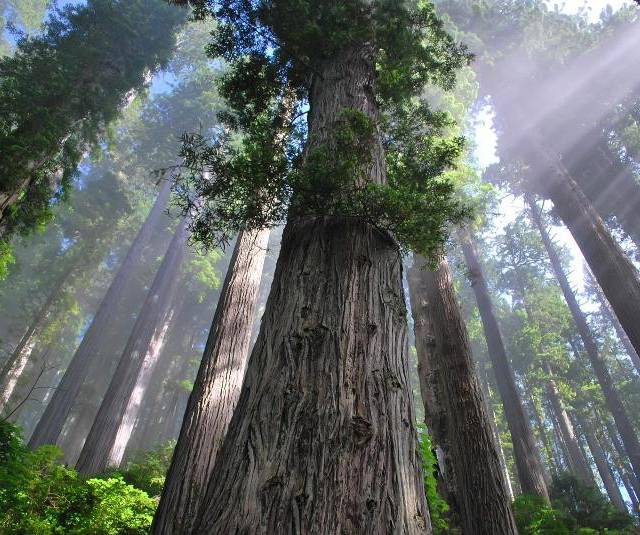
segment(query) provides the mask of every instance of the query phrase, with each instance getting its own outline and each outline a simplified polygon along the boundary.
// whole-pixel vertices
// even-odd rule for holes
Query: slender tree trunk
[[[409,284],[414,321],[419,374],[428,426],[436,443],[444,451],[447,464],[454,481],[448,487],[452,493],[462,529],[466,533],[517,533],[510,507],[510,501],[487,410],[472,358],[466,329],[461,316],[449,267],[445,259],[441,259],[435,272],[430,270],[425,259],[415,256],[413,268],[409,271]]]
[[[506,455],[505,455],[503,442],[499,431],[497,416],[494,409],[493,393],[490,389],[487,369],[483,361],[482,366],[482,372],[479,379],[489,412],[490,422],[496,444],[501,466],[504,476],[510,501],[514,501],[514,494],[513,485],[507,464]],[[472,354],[476,354],[474,350],[472,344]]]
[[[592,455],[608,496],[613,504],[621,511],[628,512],[627,508],[617,483],[614,477],[605,454],[589,422],[581,414],[575,413],[574,414],[584,435]]]
[[[46,444],[55,444],[91,367],[109,344],[109,337],[114,320],[120,305],[126,299],[127,291],[134,268],[140,263],[143,251],[151,239],[154,231],[162,215],[170,193],[170,184],[168,181],[163,187],[150,213],[131,246],[91,323],[36,428],[29,442],[31,449]]]
[[[636,269],[609,232],[602,220],[573,178],[557,162],[553,162],[554,175],[548,187],[548,193],[554,204],[555,210],[569,229],[621,324],[637,353],[640,353],[640,278]]]
[[[464,231],[459,234],[461,244],[469,271],[469,275],[478,305],[489,350],[497,385],[502,399],[505,415],[512,439],[517,471],[523,493],[538,495],[548,501],[548,493],[544,475],[544,470],[529,422],[525,414],[515,381],[515,377],[507,356],[499,326],[495,315],[488,288],[478,257],[475,246],[468,232]]]
[[[617,430],[613,424],[608,418],[603,418],[607,435],[610,441],[618,455],[620,466],[628,476],[631,483],[632,483],[636,496],[640,498],[640,480],[635,473],[631,465],[629,464],[627,455],[618,435]]]
[[[200,506],[212,472],[218,450],[223,441],[238,400],[245,372],[261,277],[268,244],[269,230],[253,232],[241,232],[237,239],[215,314],[204,354],[188,406],[153,526],[153,534],[191,533]]]
[[[525,378],[525,407],[529,407],[530,419],[532,417],[537,435],[538,443],[542,445],[542,451],[546,457],[547,463],[543,463],[543,471],[547,488],[551,485],[552,479],[550,472],[557,475],[563,465],[562,462],[562,456],[558,454],[558,449],[554,448],[554,444],[548,433],[544,420],[545,411],[543,406],[539,407],[530,390],[530,384],[527,384]],[[562,448],[559,453],[562,454]]]
[[[567,278],[558,255],[553,245],[534,200],[529,195],[527,199],[533,219],[539,230],[556,278],[559,283],[588,356],[598,381],[602,389],[607,406],[614,418],[628,456],[636,473],[640,473],[640,442],[634,430],[630,419],[616,391],[608,369],[599,352],[596,341]]]
[[[194,532],[203,534],[251,532],[257,534],[286,533],[430,533],[430,523],[424,492],[408,373],[406,309],[402,284],[402,264],[397,244],[390,236],[362,222],[333,216],[291,218],[285,230],[274,281],[237,407],[217,459]],[[377,121],[374,52],[368,45],[353,43],[318,66],[310,91],[309,151],[317,144],[335,143],[333,136],[345,109],[355,109]],[[385,159],[380,138],[370,144],[372,160],[367,177],[372,184],[386,183]]]
[[[146,354],[143,364],[123,415],[107,462],[108,467],[117,467],[121,464],[139,414],[143,400],[164,345],[167,331],[174,318],[175,310],[170,310],[161,324],[157,328]]]
[[[546,380],[546,388],[549,399],[556,418],[563,441],[567,449],[569,463],[573,474],[584,483],[591,486],[595,486],[593,474],[581,450],[574,427],[566,410],[563,405],[553,374],[549,365],[545,363],[544,370],[548,377]]]
[[[3,366],[0,376],[0,413],[4,410],[12,395],[26,367],[36,342],[35,339],[37,332],[48,315],[52,307],[59,298],[66,282],[75,268],[77,262],[73,261],[64,271],[55,284],[53,290],[41,306],[22,337]]]
[[[145,386],[148,376],[157,362],[157,358],[164,338],[178,281],[179,270],[184,257],[187,234],[185,221],[181,221],[177,229],[160,266],[133,329],[85,443],[76,467],[82,474],[94,474],[102,472],[110,466],[117,466],[122,457],[126,444],[119,443],[118,439],[127,440],[130,433],[130,422],[122,422],[127,410],[134,411],[134,406],[138,407],[142,391],[136,391],[136,384],[142,379],[141,387]]]

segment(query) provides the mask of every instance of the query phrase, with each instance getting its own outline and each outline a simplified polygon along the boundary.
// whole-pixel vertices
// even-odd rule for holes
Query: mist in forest
[[[558,5],[540,0],[330,1],[0,0],[0,260],[0,534],[70,533],[410,533],[441,534],[636,533],[640,527],[640,8],[636,2],[570,2]]]

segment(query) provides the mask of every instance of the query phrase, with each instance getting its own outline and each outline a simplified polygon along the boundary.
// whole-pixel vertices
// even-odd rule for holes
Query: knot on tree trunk
[[[372,424],[364,418],[360,416],[353,416],[351,424],[354,442],[357,447],[362,447],[371,439],[373,435]]]

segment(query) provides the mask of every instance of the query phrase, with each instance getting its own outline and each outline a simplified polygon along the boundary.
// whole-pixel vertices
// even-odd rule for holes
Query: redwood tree
[[[202,173],[196,173],[197,196],[187,207],[201,212],[195,223],[196,236],[220,240],[240,229],[256,230],[288,219],[272,288],[235,413],[217,457],[196,523],[194,533],[357,532],[425,533],[431,531],[418,460],[407,361],[407,333],[400,253],[394,235],[428,255],[443,242],[443,223],[460,215],[449,184],[430,175],[432,160],[450,160],[459,153],[459,139],[436,147],[426,145],[430,127],[443,119],[425,109],[409,113],[409,107],[427,80],[451,85],[453,69],[467,58],[442,29],[429,4],[412,5],[382,1],[194,2],[197,14],[215,13],[220,24],[214,49],[234,65],[223,88],[237,114],[229,119],[248,127],[242,153],[222,143],[211,146],[192,136],[183,154],[191,170],[202,164]],[[293,153],[300,144],[294,137],[285,155],[273,140],[273,103],[292,94],[309,106],[304,154]],[[384,115],[398,109],[391,122]]]
[[[445,258],[440,261],[436,270],[431,271],[425,260],[417,257],[409,273],[409,284],[415,329],[419,376],[429,430],[445,454],[447,473],[452,474],[453,492],[451,498],[464,533],[518,533],[510,510],[510,500],[488,413],[473,362],[467,333],[455,294],[451,272]],[[488,527],[482,529],[479,522]]]
[[[523,492],[540,496],[548,500],[548,494],[542,463],[529,421],[525,413],[515,381],[514,373],[509,362],[497,319],[475,246],[468,231],[462,231],[459,236],[468,268],[470,280],[476,297],[499,392],[502,400],[506,419],[511,434],[517,471]]]
[[[87,474],[97,474],[120,464],[134,421],[124,421],[125,417],[131,419],[132,403],[138,401],[135,396],[141,396],[156,363],[172,313],[172,306],[177,288],[178,275],[185,252],[187,234],[185,221],[179,223],[177,229],[160,266],[122,354],[76,465],[79,472]],[[135,392],[138,385],[142,392]]]
[[[148,244],[161,218],[170,194],[170,185],[167,181],[163,187],[153,207],[131,246],[92,321],[36,427],[29,442],[30,448],[36,448],[42,445],[56,443],[88,373],[99,356],[106,337],[110,333],[117,313],[127,294],[133,271],[140,261],[145,248]]]

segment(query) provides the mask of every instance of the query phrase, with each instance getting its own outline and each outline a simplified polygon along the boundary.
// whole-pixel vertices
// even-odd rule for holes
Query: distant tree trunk
[[[637,353],[640,353],[640,280],[637,270],[613,238],[600,217],[573,178],[555,162],[553,168],[554,175],[550,181],[547,191],[554,204],[555,210],[569,229],[621,324]]]
[[[190,399],[153,526],[153,534],[191,533],[213,469],[217,453],[224,438],[237,403],[245,372],[261,277],[268,244],[269,230],[253,232],[241,232],[237,239],[215,314],[204,354]]]
[[[53,288],[46,300],[41,306],[18,343],[5,363],[0,373],[0,413],[4,410],[12,395],[17,385],[20,378],[26,367],[36,342],[35,339],[37,332],[42,326],[52,307],[60,297],[64,288],[65,283],[75,268],[77,262],[73,261],[64,271],[55,283]]]
[[[29,442],[29,446],[33,449],[45,444],[55,444],[91,367],[109,344],[112,325],[120,305],[125,300],[133,271],[139,264],[145,247],[149,242],[162,215],[170,193],[170,183],[166,182],[145,222],[138,233],[100,305],[92,321],[41,418]]]
[[[545,247],[551,262],[552,268],[561,288],[586,351],[597,379],[602,389],[607,406],[614,418],[627,453],[636,473],[640,473],[640,442],[634,430],[630,419],[615,389],[608,369],[599,352],[596,341],[567,278],[558,255],[554,247],[535,202],[530,196],[526,196],[533,220],[540,232]]]
[[[606,433],[610,441],[618,455],[620,467],[628,476],[630,481],[633,486],[636,496],[640,498],[640,480],[635,473],[632,466],[629,464],[627,455],[622,443],[621,442],[615,425],[607,418],[603,418],[606,429]]]
[[[514,494],[513,485],[507,464],[503,443],[498,426],[497,416],[493,407],[493,396],[489,386],[488,373],[486,367],[482,365],[483,370],[480,376],[480,382],[489,412],[490,421],[494,437],[496,444],[501,466],[504,476],[510,501],[514,501]],[[472,346],[472,354],[475,353]]]
[[[501,396],[506,420],[510,430],[519,480],[524,493],[536,495],[548,500],[548,492],[545,480],[543,467],[529,422],[525,414],[515,381],[515,377],[507,356],[502,337],[488,289],[474,244],[468,232],[464,231],[459,234],[461,244],[469,271],[469,275],[479,309],[499,392]]]
[[[443,450],[454,484],[449,486],[463,533],[517,533],[510,506],[510,500],[487,411],[471,354],[466,327],[462,319],[447,261],[442,257],[436,271],[430,271],[426,259],[416,256],[409,274],[409,284],[414,322],[419,374],[428,426],[436,444]],[[483,524],[492,528],[482,529]]]
[[[585,417],[576,412],[574,414],[584,435],[592,455],[608,496],[613,504],[621,511],[628,512],[627,508],[617,483],[612,472],[605,454],[593,429]]]
[[[593,286],[600,305],[601,311],[608,320],[615,330],[619,340],[632,362],[639,375],[640,373],[640,357],[631,343],[626,333],[612,311],[610,306],[597,282],[593,280]]]
[[[133,431],[134,426],[137,420],[144,396],[148,388],[154,369],[157,364],[165,342],[167,330],[174,319],[175,310],[169,310],[161,325],[156,328],[156,332],[145,357],[143,364],[123,415],[107,463],[108,467],[117,467],[121,465],[126,450]]]
[[[573,424],[563,404],[549,364],[545,362],[544,369],[547,375],[546,384],[547,393],[558,424],[563,441],[567,449],[569,463],[573,474],[584,483],[591,486],[595,486],[595,483],[592,471],[582,453]]]
[[[186,221],[181,221],[176,231],[155,277],[144,304],[140,312],[85,443],[76,466],[77,470],[84,474],[94,474],[102,472],[110,466],[117,466],[122,457],[126,444],[119,444],[118,439],[127,440],[131,430],[129,421],[122,422],[128,410],[135,411],[143,391],[136,391],[136,384],[141,380],[140,387],[145,387],[150,373],[155,365],[171,315],[171,306],[175,295],[180,267],[184,256],[187,236]]]
[[[530,390],[530,386],[525,382],[525,386],[524,401],[525,405],[529,410],[529,416],[533,418],[539,444],[543,445],[541,451],[546,455],[547,464],[543,464],[543,471],[546,484],[548,489],[552,481],[550,472],[556,476],[562,465],[562,459],[558,455],[557,449],[554,448],[544,423],[544,412],[542,415],[540,409],[544,410],[544,406],[539,408]]]

